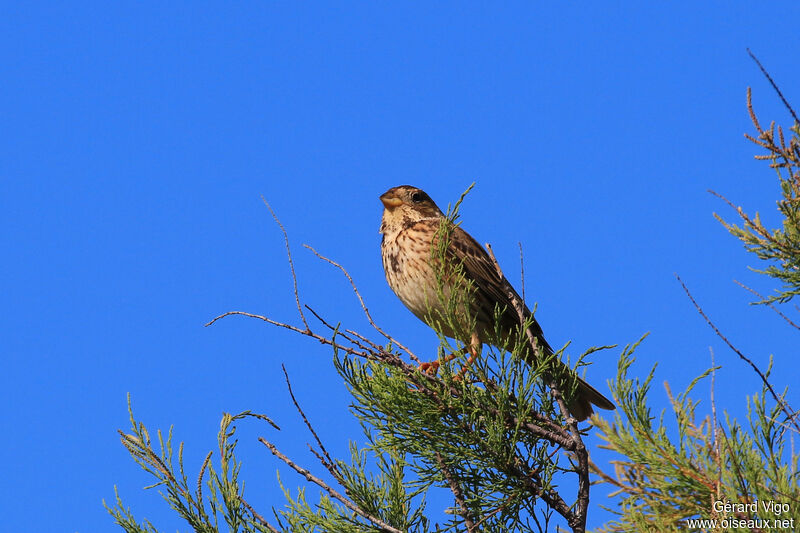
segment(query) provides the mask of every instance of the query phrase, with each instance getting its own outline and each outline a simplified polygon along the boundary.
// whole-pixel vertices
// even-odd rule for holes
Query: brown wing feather
[[[500,277],[489,255],[479,243],[465,231],[459,227],[454,227],[451,237],[450,245],[448,249],[463,265],[465,276],[473,281],[477,299],[481,302],[489,303],[489,307],[483,306],[482,311],[488,315],[489,320],[493,320],[495,304],[505,309],[501,318],[503,326],[508,329],[514,329],[519,327],[519,319],[511,299],[508,295],[509,291],[515,295],[518,300],[522,301],[518,294],[506,279]],[[554,351],[544,338],[540,325],[534,320],[531,328],[539,343],[549,355]],[[529,308],[524,307],[526,318],[531,315]]]
[[[490,323],[494,320],[495,306],[498,305],[504,309],[501,319],[501,326],[508,331],[515,331],[519,326],[519,318],[511,300],[509,292],[521,301],[518,294],[506,279],[500,277],[490,257],[484,248],[464,230],[455,226],[450,236],[450,242],[446,252],[448,259],[463,264],[463,275],[472,282],[479,321]],[[604,409],[615,409],[614,404],[578,376],[574,376],[577,381],[576,395],[568,400],[568,409],[577,420],[585,420],[593,411],[593,404]],[[531,326],[531,330],[547,356],[554,351],[544,338],[541,326],[534,320]],[[430,225],[434,232],[438,227],[439,221],[429,220],[418,222]],[[567,366],[562,363],[558,366],[565,372],[569,372]],[[527,319],[531,314],[526,306],[524,310]]]

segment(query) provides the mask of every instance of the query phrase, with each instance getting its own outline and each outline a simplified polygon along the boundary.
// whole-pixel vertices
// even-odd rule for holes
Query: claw
[[[441,363],[437,360],[429,362],[422,363],[418,366],[421,371],[433,376],[437,375],[440,364]]]
[[[458,380],[462,379],[471,365],[479,355],[481,350],[481,345],[477,334],[473,333],[471,340],[471,344],[467,348],[469,354],[470,354],[467,360],[458,373],[456,377],[457,381]]]

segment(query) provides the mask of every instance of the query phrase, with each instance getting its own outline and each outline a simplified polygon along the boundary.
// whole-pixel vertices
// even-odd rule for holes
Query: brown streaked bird
[[[380,231],[383,236],[381,246],[384,271],[391,289],[412,312],[425,323],[445,336],[463,341],[471,355],[465,366],[480,354],[481,343],[495,338],[495,310],[500,309],[501,339],[509,339],[506,345],[499,348],[509,349],[520,336],[520,322],[508,292],[512,292],[520,302],[522,301],[507,280],[499,275],[489,255],[479,243],[460,227],[452,224],[448,228],[449,240],[442,256],[446,264],[450,261],[461,265],[461,278],[446,273],[432,249],[441,237],[440,229],[445,216],[431,198],[420,188],[404,185],[389,189],[379,197],[384,206]],[[568,404],[569,412],[580,422],[593,413],[593,406],[610,410],[615,409],[615,405],[589,384],[575,375],[577,390]],[[465,293],[465,307],[469,316],[449,320],[445,319],[448,298]],[[544,338],[540,325],[533,319],[531,330],[545,355],[551,355],[554,351]],[[524,356],[529,362],[536,355],[526,341],[527,350]],[[562,362],[559,368],[564,372],[571,372]],[[531,318],[531,312],[525,307],[526,318]],[[422,365],[437,367],[438,363]]]

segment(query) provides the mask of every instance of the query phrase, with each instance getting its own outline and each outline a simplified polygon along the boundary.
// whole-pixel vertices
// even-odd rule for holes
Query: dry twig
[[[307,330],[309,330],[308,324],[301,307],[296,276],[287,232],[273,209],[262,195],[262,200],[270,212],[283,233],[287,255],[292,277],[293,283],[294,294],[297,308],[300,315],[301,319]]]
[[[352,278],[345,268],[338,263],[323,255],[318,252],[311,246],[304,244],[304,246],[315,254],[319,258],[340,269],[349,281],[371,326],[388,340],[397,346],[402,350],[408,354],[411,359],[417,363],[422,362],[408,348],[401,344],[391,336],[386,333],[374,322],[358,289]]]
[[[239,500],[244,506],[251,514],[255,520],[257,520],[260,524],[268,529],[274,533],[279,533],[279,530],[271,524],[261,515],[243,498],[239,496]]]
[[[747,50],[748,53],[758,66],[762,73],[767,79],[780,98],[784,105],[789,111],[796,123],[800,123],[800,120],[792,107],[788,102],[774,81],[758,59],[752,52],[748,47]]]
[[[404,533],[397,529],[364,511],[354,503],[338,492],[323,481],[315,476],[309,471],[299,466],[277,449],[278,448],[262,437],[259,437],[259,441],[267,447],[274,455],[280,459],[291,468],[311,482],[319,486],[333,498],[340,502],[353,512],[385,531],[391,533]]]
[[[338,481],[341,479],[341,475],[336,467],[335,463],[329,454],[295,397],[288,374],[284,364],[282,368],[289,393],[295,407],[301,416],[305,424],[313,436],[322,453],[322,457],[315,453],[320,459],[323,465]],[[312,447],[312,452],[314,452]]]
[[[685,292],[699,313],[706,321],[718,337],[724,341],[731,350],[732,350],[755,371],[769,391],[776,402],[787,416],[787,420],[794,426],[794,430],[800,433],[800,427],[797,422],[796,415],[784,399],[779,396],[775,391],[765,375],[756,364],[739,350],[727,339],[710,319],[699,305],[689,290],[680,277],[676,274],[675,276],[683,288]]]
[[[791,326],[797,329],[800,329],[800,325],[799,325],[794,322],[777,308],[773,303],[766,300],[766,298],[758,292],[742,283],[737,280],[733,281],[739,285],[739,286],[747,290],[765,302],[765,303]]]

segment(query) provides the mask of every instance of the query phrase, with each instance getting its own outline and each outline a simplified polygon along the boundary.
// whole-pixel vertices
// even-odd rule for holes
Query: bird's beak
[[[386,208],[391,210],[399,206],[403,203],[401,199],[387,194],[380,196],[381,201]]]

